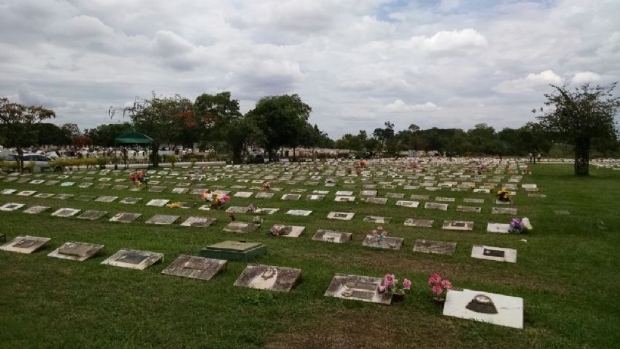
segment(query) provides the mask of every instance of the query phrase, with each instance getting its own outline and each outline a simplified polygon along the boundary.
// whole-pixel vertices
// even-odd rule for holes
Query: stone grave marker
[[[72,186],[76,183],[74,182],[64,182],[59,185],[62,187],[67,187]]]
[[[256,209],[250,212],[254,214],[257,215],[271,215],[279,211],[279,208],[254,208]]]
[[[108,221],[114,222],[129,223],[130,223],[134,221],[139,218],[142,215],[138,213],[119,213],[115,215]]]
[[[51,216],[62,217],[70,217],[74,216],[80,212],[82,211],[80,209],[68,208],[61,208],[51,214]]]
[[[310,201],[322,201],[324,199],[324,195],[311,194],[306,196],[306,199]]]
[[[298,237],[305,231],[305,227],[303,226],[297,226],[287,225],[277,224],[272,226],[272,231],[275,230],[279,231],[278,236],[290,237],[294,238]]]
[[[400,200],[396,202],[396,206],[401,206],[411,208],[416,208],[418,207],[420,203],[417,201],[410,201],[404,200]]]
[[[223,228],[223,231],[227,232],[242,233],[251,233],[258,229],[260,226],[260,224],[245,222],[233,221],[235,222],[230,222],[227,226]]]
[[[435,201],[442,202],[454,202],[455,200],[455,198],[441,197],[437,197],[436,196]]]
[[[130,187],[126,185],[116,185],[111,189],[118,190],[126,190]]]
[[[175,194],[184,194],[188,192],[189,190],[189,188],[173,188],[171,192]]]
[[[121,249],[101,263],[102,264],[133,269],[142,270],[164,259],[164,255],[161,253],[152,252],[127,249]]]
[[[90,220],[96,220],[101,218],[105,216],[109,212],[104,211],[88,210],[87,210],[77,217],[77,218],[81,219]]]
[[[489,194],[491,192],[490,189],[486,188],[476,188],[472,190],[474,191],[472,192],[476,193],[480,193]]]
[[[353,192],[351,191],[338,191],[334,194],[337,196],[353,196]]]
[[[443,310],[443,315],[453,317],[478,321],[508,327],[523,329],[523,299],[518,297],[514,297],[480,291],[464,289],[463,291],[448,290]]]
[[[384,205],[387,203],[388,199],[386,198],[368,197],[367,196],[364,200],[365,202],[373,204],[377,204]]]
[[[167,204],[170,200],[166,199],[152,199],[145,205],[150,206],[162,207]]]
[[[283,200],[296,201],[300,199],[301,197],[301,195],[299,194],[285,194],[280,198]]]
[[[103,190],[110,188],[111,185],[109,184],[99,184],[95,187],[98,189]]]
[[[45,198],[43,199],[52,197],[56,194],[48,193],[40,193],[33,196],[36,198]]]
[[[233,195],[235,197],[246,198],[250,198],[253,194],[253,192],[238,192]]]
[[[392,217],[372,216],[365,216],[363,220],[364,222],[368,222],[378,224],[386,224],[390,222],[392,218]]]
[[[448,204],[445,204],[433,202],[426,202],[424,208],[427,209],[435,209],[445,211],[447,211],[448,207]]]
[[[9,242],[1,246],[0,247],[1,250],[26,254],[32,253],[40,249],[46,245],[51,239],[49,238],[29,236],[18,236]]]
[[[491,213],[494,214],[502,214],[517,215],[517,208],[508,208],[496,207],[492,207]]]
[[[233,286],[237,286],[265,290],[287,292],[293,288],[301,276],[301,269],[255,264],[249,264],[235,282]]]
[[[55,194],[57,195],[53,196],[54,199],[65,200],[71,198],[75,196],[72,194]]]
[[[481,204],[484,203],[484,199],[470,198],[465,198],[462,200],[466,203],[477,203]]]
[[[500,223],[487,223],[487,232],[494,233],[509,233],[510,224]]]
[[[343,220],[350,220],[354,218],[355,213],[345,212],[339,212],[331,211],[327,216],[328,219]]]
[[[425,195],[413,194],[410,197],[411,199],[416,200],[429,200],[429,195]]]
[[[286,214],[296,216],[308,216],[314,211],[308,210],[290,210],[286,212]]]
[[[422,227],[429,228],[433,226],[434,220],[418,219],[411,218],[407,218],[404,223],[405,226],[418,227]]]
[[[35,185],[44,183],[46,181],[44,180],[33,180],[28,183],[32,184],[36,184]]]
[[[36,193],[36,191],[32,191],[28,190],[29,191],[21,191],[15,194],[15,195],[20,196],[30,196]]]
[[[255,195],[255,198],[268,199],[273,197],[274,195],[274,193],[270,192],[260,192]]]
[[[49,186],[58,184],[60,182],[57,180],[49,180],[45,182],[46,183],[44,184]]]
[[[473,230],[473,228],[474,222],[470,221],[455,221],[445,220],[442,229],[447,230],[471,231]]]
[[[213,259],[201,257],[185,255],[180,255],[177,259],[162,271],[162,274],[197,279],[207,281],[214,277],[216,275],[222,270],[226,268],[227,262],[226,260],[218,259]]]
[[[451,255],[455,252],[457,243],[455,242],[447,242],[439,241],[423,240],[417,239],[413,251],[416,252],[421,252],[425,253],[438,254]]]
[[[481,207],[477,207],[467,206],[458,205],[456,209],[456,211],[461,212],[480,213],[482,209]]]
[[[231,206],[225,210],[227,211],[225,212],[232,213],[244,213],[248,212],[248,207],[246,206]]]
[[[17,203],[7,203],[0,206],[0,211],[3,211],[8,212],[17,210],[25,206],[25,204]]]
[[[362,276],[341,274],[336,274],[333,279],[324,296],[375,303],[379,304],[390,305],[392,300],[392,293],[389,292],[379,293],[378,288],[383,282],[382,278]]]
[[[384,249],[399,250],[402,245],[405,239],[397,237],[392,237],[388,236],[383,238],[376,238],[371,234],[367,234],[362,244],[363,246]]]
[[[180,217],[181,216],[171,215],[165,215],[157,214],[146,221],[145,223],[149,224],[162,225],[168,225],[172,224],[177,221]]]
[[[23,213],[32,214],[38,214],[47,210],[51,207],[34,205],[35,206],[32,206],[23,211]]]
[[[311,240],[317,241],[321,241],[337,243],[344,243],[347,241],[352,240],[352,234],[350,233],[319,229],[313,236]]]
[[[517,250],[513,249],[496,247],[485,246],[481,245],[473,245],[472,250],[471,257],[473,258],[490,260],[504,262],[516,263],[517,257]]]
[[[308,190],[307,189],[299,188],[296,188],[289,190],[293,193],[304,193]]]
[[[209,226],[216,222],[216,218],[204,217],[197,217],[193,216],[188,218],[187,219],[179,225],[189,227],[195,227],[204,228]]]
[[[528,197],[537,198],[546,198],[546,195],[545,194],[529,193],[528,192]]]
[[[115,196],[101,196],[94,200],[97,202],[101,202],[110,203],[119,198]]]
[[[360,192],[360,196],[370,196],[372,197],[377,196],[377,190],[363,190]]]
[[[497,200],[496,199],[495,204],[502,205],[508,205],[512,204],[512,200],[507,201],[503,201]]]
[[[163,186],[153,186],[149,188],[149,192],[153,192],[158,193],[162,192],[167,188]]]
[[[397,199],[404,198],[404,194],[402,193],[387,193],[386,196],[388,198],[393,198]]]
[[[240,241],[224,241],[219,243],[208,246],[201,250],[200,254],[204,257],[238,261],[248,261],[267,253],[267,247],[260,243]]]
[[[48,254],[48,257],[52,257],[56,258],[72,260],[77,261],[84,261],[94,256],[101,250],[104,248],[104,245],[93,244],[89,243],[77,242],[67,242],[55,250]]]
[[[313,190],[313,194],[325,195],[329,194],[329,191],[321,190]]]
[[[355,196],[336,196],[334,200],[336,202],[354,202],[355,200]]]
[[[142,198],[126,197],[128,198],[123,198],[122,200],[118,201],[123,204],[135,204],[142,200]]]

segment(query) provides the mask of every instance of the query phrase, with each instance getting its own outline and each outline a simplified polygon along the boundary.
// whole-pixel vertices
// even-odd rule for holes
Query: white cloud
[[[513,93],[525,93],[534,91],[543,87],[547,87],[550,85],[562,85],[563,79],[551,70],[546,70],[538,74],[530,73],[524,78],[503,81],[495,87],[495,90],[499,92],[508,94]]]
[[[403,101],[399,99],[385,106],[385,110],[388,112],[402,112],[425,111],[430,111],[438,109],[438,108],[435,104],[431,102],[427,102],[423,104],[408,105]]]
[[[598,74],[591,72],[588,71],[584,72],[579,72],[574,75],[571,79],[571,84],[578,85],[585,83],[589,83],[591,82],[593,83],[601,81],[601,76]]]

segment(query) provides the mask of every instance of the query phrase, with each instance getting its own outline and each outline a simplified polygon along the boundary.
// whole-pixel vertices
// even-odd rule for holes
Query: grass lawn
[[[232,198],[228,206],[279,207],[279,212],[266,217],[263,227],[248,236],[221,231],[230,220],[224,211],[200,211],[195,207],[187,210],[145,206],[150,199],[159,198],[200,203],[198,195],[170,193],[180,180],[161,179],[167,189],[161,193],[96,188],[102,175],[80,171],[66,179],[50,178],[58,173],[29,178],[77,182],[72,187],[0,181],[0,189],[35,190],[39,193],[68,193],[76,196],[65,200],[0,194],[0,204],[12,202],[53,207],[37,216],[16,212],[0,212],[0,230],[9,240],[20,234],[53,238],[44,250],[28,255],[0,251],[0,348],[423,348],[620,348],[620,301],[616,294],[620,288],[620,214],[620,171],[591,168],[590,178],[574,178],[571,165],[532,165],[533,175],[526,175],[521,183],[536,183],[546,198],[532,198],[520,187],[514,201],[520,217],[529,217],[535,229],[530,235],[486,234],[486,222],[508,223],[513,216],[490,214],[495,205],[493,195],[468,192],[393,189],[377,189],[381,198],[388,192],[416,194],[457,198],[446,212],[419,208],[396,207],[392,198],[385,206],[359,202],[360,178],[353,187],[338,187],[308,186],[305,179],[294,185],[273,179],[272,186],[284,188],[270,199]],[[247,263],[229,262],[226,270],[207,282],[164,275],[160,272],[180,254],[197,255],[202,247],[220,241],[242,239],[267,244],[269,253],[256,262],[302,269],[303,280],[289,293],[262,291],[232,286]],[[426,280],[435,271],[450,279],[454,286],[524,298],[524,330],[520,330],[443,316],[441,308],[434,304]],[[414,285],[403,303],[384,306],[323,296],[335,273],[381,277],[388,272],[411,279]],[[122,247],[164,253],[165,261],[142,271],[106,266],[99,263]],[[367,215],[394,217],[385,227],[390,236],[405,237],[405,244],[399,251],[383,251],[361,246],[362,238],[377,226],[361,221]],[[48,253],[68,240],[104,244],[104,252],[82,263],[46,257]],[[219,220],[209,228],[146,225],[144,221],[156,214],[215,217]],[[474,243],[518,249],[517,264],[480,260],[469,257]],[[411,251],[416,239],[458,242],[456,253],[451,256],[425,254]],[[61,207],[109,211],[108,216],[96,221],[51,217],[50,213]],[[353,241],[341,245],[310,240],[318,228],[353,232]],[[305,226],[307,231],[297,239],[270,236],[267,230],[277,222]],[[474,232],[453,232],[440,229],[444,219],[475,221]],[[261,184],[239,183],[235,177],[214,182],[200,182],[192,187],[224,187],[234,193],[233,185],[257,186]],[[120,212],[142,213],[142,217],[130,224],[108,222],[109,217]],[[406,218],[435,219],[434,228],[413,228],[402,225]],[[336,190],[351,190],[359,198],[353,203],[333,202]],[[120,198],[112,203],[76,200],[79,195],[112,195]],[[300,201],[284,201],[279,198],[293,188],[307,188]],[[329,211],[356,212],[353,221],[327,220]],[[304,196],[316,189],[331,191],[322,202],[307,201]],[[288,209],[306,209],[315,211],[308,218],[285,215]],[[455,212],[456,205],[482,206],[482,213]],[[144,200],[134,205],[118,203],[124,197],[139,197]],[[89,175],[95,184],[85,189],[76,187]],[[463,198],[484,198],[484,204],[463,204]],[[130,184],[126,173],[106,177],[127,179],[120,184]],[[250,214],[236,214],[237,220],[252,221]],[[554,210],[568,210],[570,215],[555,215]],[[261,165],[248,169],[262,171]],[[503,175],[503,184],[510,175]]]

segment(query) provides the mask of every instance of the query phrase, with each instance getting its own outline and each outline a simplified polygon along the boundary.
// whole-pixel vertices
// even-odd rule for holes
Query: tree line
[[[545,95],[545,107],[532,110],[537,116],[538,122],[529,122],[517,129],[507,128],[498,131],[486,124],[479,124],[467,131],[455,128],[432,128],[424,130],[413,124],[398,132],[389,120],[369,134],[363,129],[356,134],[348,133],[334,141],[315,124],[308,122],[313,109],[296,94],[269,96],[259,99],[254,108],[244,114],[240,112],[239,102],[228,92],[200,95],[194,101],[178,95],[167,97],[154,94],[149,99],[137,98],[132,106],[122,108],[110,107],[108,113],[111,118],[129,117],[129,121],[101,125],[81,132],[75,123],[59,127],[45,121],[55,117],[54,111],[39,107],[28,107],[0,98],[0,130],[5,137],[0,140],[5,146],[16,147],[20,155],[23,147],[46,144],[113,147],[115,138],[129,131],[143,133],[154,139],[151,145],[153,165],[158,167],[160,145],[169,144],[179,145],[190,148],[199,143],[200,148],[230,154],[233,162],[240,163],[250,149],[263,149],[272,161],[280,148],[293,148],[293,158],[298,147],[344,149],[360,152],[361,157],[376,153],[383,156],[397,156],[405,151],[414,150],[435,151],[448,156],[467,156],[494,155],[507,156],[548,153],[554,145],[565,144],[573,147],[575,158],[575,174],[587,176],[589,159],[593,149],[607,156],[617,154],[619,147],[615,117],[620,106],[620,98],[613,95],[616,83],[606,86],[592,86],[584,84],[576,88],[552,85],[553,92]]]

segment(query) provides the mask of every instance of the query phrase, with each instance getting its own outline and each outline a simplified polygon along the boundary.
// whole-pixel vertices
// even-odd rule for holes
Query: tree
[[[85,134],[93,140],[93,144],[106,147],[113,147],[115,144],[115,139],[119,136],[129,132],[133,131],[133,127],[131,123],[125,122],[124,123],[108,124],[100,125],[94,129],[86,130]]]
[[[224,140],[228,138],[226,132],[229,128],[228,125],[234,120],[242,117],[238,100],[231,98],[231,93],[227,91],[214,95],[204,94],[197,97],[194,103],[194,119],[196,126],[193,133],[183,135],[186,142],[190,140],[193,142],[200,140]]]
[[[8,146],[15,146],[18,155],[17,160],[20,172],[23,172],[23,147],[34,144],[37,136],[34,126],[44,120],[50,119],[55,117],[54,111],[38,106],[31,106],[27,107],[21,104],[9,102],[8,98],[2,97],[0,100],[0,120],[7,135]]]
[[[247,117],[234,118],[226,125],[226,135],[227,133],[226,141],[232,151],[234,163],[241,163],[247,149],[253,146],[264,142],[264,134],[256,124],[255,119],[245,116]]]
[[[617,139],[617,130],[614,118],[620,107],[620,97],[616,97],[612,93],[617,83],[606,86],[591,87],[589,83],[585,83],[571,91],[567,86],[559,86],[551,85],[555,91],[550,94],[545,94],[546,101],[544,104],[553,108],[545,112],[543,116],[538,117],[543,128],[559,138],[568,142],[574,146],[575,157],[574,170],[575,175],[584,176],[589,175],[589,161],[592,142],[593,138],[612,140]],[[545,111],[541,107],[541,112]]]
[[[274,155],[273,151],[281,147],[286,145],[294,147],[299,145],[299,136],[305,128],[312,108],[303,102],[297,94],[290,95],[270,96],[261,98],[257,103],[254,109],[248,112],[247,116],[251,118],[264,135],[263,142],[264,149],[269,153],[269,159],[272,160]]]
[[[173,97],[158,97],[154,94],[151,100],[138,99],[134,102],[133,106],[119,109],[125,114],[129,115],[136,131],[143,133],[154,139],[151,145],[153,166],[158,168],[159,162],[159,148],[161,144],[177,143],[186,127],[196,127],[193,110],[193,103],[188,99],[177,95]],[[109,111],[112,118],[118,109],[111,107]]]

